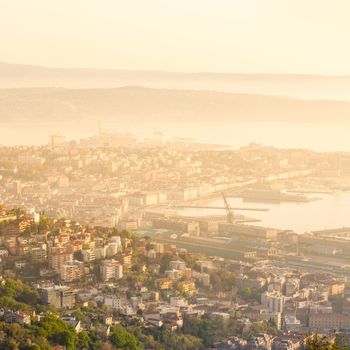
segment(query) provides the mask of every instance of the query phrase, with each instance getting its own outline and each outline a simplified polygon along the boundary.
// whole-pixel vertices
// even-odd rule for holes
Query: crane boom
[[[234,223],[234,214],[232,209],[228,201],[224,192],[222,192],[222,194],[224,202],[227,218],[227,222],[230,223]]]

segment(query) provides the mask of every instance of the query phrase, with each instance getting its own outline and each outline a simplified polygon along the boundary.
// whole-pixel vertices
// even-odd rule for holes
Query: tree
[[[200,350],[204,349],[201,339],[189,334],[176,333],[166,330],[161,333],[160,338],[160,342],[164,348],[164,349],[169,350],[179,350],[177,349],[186,350]]]
[[[111,330],[111,332],[109,338],[113,345],[114,345],[118,348],[126,350],[141,350],[143,347],[134,335],[128,332],[125,328],[120,325],[115,325]]]
[[[90,343],[90,339],[89,335],[85,332],[80,332],[78,335],[77,348],[80,349],[86,349],[88,348]]]
[[[40,297],[38,291],[17,279],[12,279],[10,278],[6,280],[5,285],[0,287],[0,307],[7,307],[11,308],[15,310],[28,310],[32,307],[37,306],[40,301]]]
[[[216,270],[214,274],[213,272],[210,277],[212,285],[214,290],[227,291],[231,290],[233,285],[235,284],[235,275],[231,272],[227,270],[223,269]]]
[[[245,288],[242,293],[242,297],[245,299],[249,299],[252,295],[252,292],[250,288]]]
[[[48,350],[52,348],[46,338],[42,337],[39,333],[36,327],[24,328],[21,327],[17,324],[11,324],[0,322],[0,349],[19,350],[17,349],[26,350]]]
[[[87,324],[91,322],[90,317],[79,308],[71,312],[73,317],[75,317],[75,318],[83,323]]]
[[[62,320],[52,315],[47,315],[40,324],[41,330],[42,335],[46,336],[51,342],[66,346],[68,350],[74,350],[78,341],[77,333]]]
[[[169,268],[169,265],[170,261],[174,259],[173,255],[167,254],[163,254],[160,260],[160,272],[163,273]]]
[[[326,336],[321,337],[317,334],[314,334],[314,335],[308,338],[307,340],[305,349],[308,350],[338,350],[340,349],[345,350],[349,350],[349,346],[344,344],[343,338],[342,340],[337,334],[335,340],[332,342],[329,341]]]
[[[236,320],[232,319],[228,320],[212,320],[208,318],[198,319],[193,319],[185,317],[182,332],[196,337],[202,341],[204,345],[208,347],[217,341],[219,341],[224,338],[230,336],[237,334],[238,329]]]

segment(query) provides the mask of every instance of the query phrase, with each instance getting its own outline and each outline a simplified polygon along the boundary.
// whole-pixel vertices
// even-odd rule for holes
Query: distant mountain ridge
[[[332,76],[293,74],[243,74],[221,73],[210,73],[200,72],[196,73],[148,71],[113,70],[91,69],[59,68],[51,68],[39,66],[4,63],[0,63],[0,88],[62,87],[67,88],[112,88],[126,86],[142,86],[155,88],[201,90],[253,94],[277,95],[313,99],[343,99],[350,100],[350,76]]]
[[[350,120],[350,102],[344,101],[314,100],[305,100],[280,96],[226,93],[222,92],[169,89],[157,89],[141,87],[130,86],[121,88],[105,89],[74,89],[50,88],[0,89],[0,123],[23,122],[50,122],[75,120],[82,121],[91,121],[102,120],[121,121],[125,120],[138,122],[149,121],[248,121],[295,121],[299,122],[336,121]]]

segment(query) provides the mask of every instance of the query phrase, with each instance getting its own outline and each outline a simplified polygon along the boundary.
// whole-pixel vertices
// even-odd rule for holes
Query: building
[[[183,275],[181,271],[177,270],[166,270],[164,273],[166,277],[173,280],[182,278]]]
[[[184,293],[188,295],[194,295],[196,292],[196,287],[194,282],[192,281],[183,281],[179,283],[178,288],[181,293]]]
[[[287,331],[291,331],[296,332],[300,330],[301,326],[301,321],[298,319],[293,315],[285,315],[284,320],[285,327]]]
[[[322,313],[314,313],[309,316],[309,326],[310,330],[341,330],[339,329],[350,331],[350,315],[346,315],[337,313],[332,313],[325,315]]]
[[[167,201],[167,194],[164,192],[139,192],[133,194],[129,196],[129,204],[132,206],[137,206],[137,207],[141,206],[152,205],[156,205],[164,203]]]
[[[121,241],[120,236],[112,236],[107,246],[106,247],[106,252],[105,257],[109,258],[112,257],[122,250],[122,245]]]
[[[284,290],[285,284],[285,277],[283,276],[274,276],[268,285],[267,289],[269,290],[267,291],[276,291],[282,294]]]
[[[277,237],[277,231],[276,229],[257,226],[241,224],[220,223],[218,227],[220,233],[223,232],[228,232],[235,236],[241,237],[243,239],[248,239],[270,241],[276,241]]]
[[[88,262],[89,263],[94,261],[95,259],[95,253],[93,249],[84,249],[83,251],[82,249],[83,260],[84,262]]]
[[[281,313],[283,312],[284,302],[285,297],[278,292],[274,291],[272,292],[268,292],[268,291],[261,294],[261,304],[267,307],[270,313]]]
[[[132,256],[131,254],[127,254],[122,256],[122,262],[123,266],[127,268],[131,268],[132,264]]]
[[[199,236],[200,232],[200,227],[198,222],[188,222],[184,220],[176,219],[171,219],[167,218],[169,219],[154,219],[152,220],[152,224],[153,228],[167,229],[181,232],[188,233],[191,235],[195,236]]]
[[[290,297],[292,296],[299,290],[300,286],[300,280],[296,278],[291,278],[287,280],[286,285],[286,296]]]
[[[120,297],[115,295],[111,295],[109,296],[105,296],[104,299],[104,305],[105,305],[113,309],[119,310],[123,307],[125,303],[123,299]]]
[[[192,272],[192,276],[193,278],[204,286],[209,286],[210,284],[210,275],[207,273],[202,272],[204,273],[194,272],[196,271]]]
[[[11,311],[9,311],[5,313],[4,318],[5,322],[8,323],[17,323],[23,326],[26,325],[30,325],[31,323],[31,316],[28,314],[24,312],[20,311],[15,312]]]
[[[46,244],[43,244],[39,246],[31,247],[30,252],[32,261],[35,263],[38,263],[46,261],[47,257],[47,251]]]
[[[67,261],[61,266],[60,271],[60,276],[62,280],[66,282],[70,282],[78,280],[82,278],[84,274],[84,263],[76,260],[71,260],[73,261]]]
[[[42,303],[48,305],[52,305],[58,308],[72,308],[75,304],[75,293],[70,287],[66,286],[58,286],[56,285],[45,288],[40,289],[41,299]]]
[[[53,247],[50,249],[49,260],[49,266],[57,272],[59,272],[63,264],[68,261],[72,261],[73,259],[73,255],[71,252],[67,252],[65,248],[63,247]]]
[[[343,294],[345,287],[345,283],[341,283],[336,282],[329,284],[329,295],[331,295],[331,296]]]
[[[178,260],[174,260],[169,262],[169,267],[172,271],[173,269],[176,270],[180,270],[180,271],[185,269],[186,267],[186,265],[184,261]]]
[[[240,274],[235,277],[236,286],[241,290],[248,288],[256,290],[262,290],[265,286],[267,282],[265,278],[261,277],[257,277],[251,278],[244,274]]]
[[[186,299],[178,297],[171,297],[170,300],[170,305],[174,307],[188,307],[188,301]]]
[[[101,277],[103,281],[107,281],[111,279],[121,279],[123,276],[123,266],[119,261],[112,259],[110,260],[106,260],[102,261],[100,269],[101,273]]]

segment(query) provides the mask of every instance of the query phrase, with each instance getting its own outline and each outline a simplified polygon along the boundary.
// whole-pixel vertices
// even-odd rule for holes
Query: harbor
[[[316,201],[302,202],[258,202],[260,203],[245,201],[241,198],[233,197],[228,198],[230,204],[233,208],[236,207],[255,208],[259,206],[269,211],[252,211],[251,216],[260,221],[259,225],[269,227],[275,227],[282,230],[290,229],[300,234],[307,232],[350,226],[350,217],[349,213],[350,203],[350,192],[336,192],[331,194],[316,194],[320,199]],[[223,209],[210,209],[190,208],[176,208],[177,215],[198,217],[212,215],[224,215]],[[222,199],[219,194],[217,197],[198,202],[199,206],[223,207]]]

